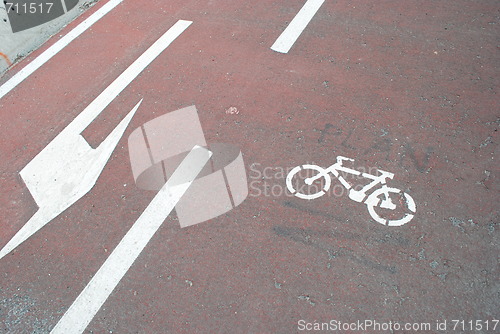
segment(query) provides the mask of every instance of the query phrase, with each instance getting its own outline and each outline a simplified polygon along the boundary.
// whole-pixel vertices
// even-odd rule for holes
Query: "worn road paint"
[[[367,206],[369,213],[375,221],[381,224],[389,226],[400,226],[405,224],[412,220],[416,211],[416,206],[412,197],[408,194],[397,188],[391,188],[386,185],[386,180],[394,178],[394,174],[386,171],[378,170],[378,175],[362,172],[343,166],[343,161],[354,161],[354,159],[338,156],[336,163],[325,169],[319,166],[307,164],[293,168],[288,174],[286,178],[287,189],[295,196],[302,199],[312,200],[320,197],[327,193],[330,187],[331,183],[330,173],[337,177],[340,182],[345,188],[349,190],[349,198],[357,202],[364,202]],[[316,180],[322,180],[321,188],[315,187],[315,192],[301,192],[301,187],[293,183],[294,177],[302,171],[308,171],[315,174],[304,179],[304,184],[311,187]],[[412,213],[404,213],[403,217],[399,219],[387,219],[382,217],[375,211],[375,207],[392,210],[397,209],[397,204],[406,205],[406,208]],[[346,181],[340,172],[363,177],[372,181],[359,190],[354,189],[350,183]],[[394,204],[389,194],[391,193],[401,196],[399,203]],[[380,185],[381,186],[369,195],[366,194],[373,188]],[[381,195],[384,198],[380,199]]]
[[[326,0],[308,0],[306,3],[271,47],[271,49],[277,52],[284,53],[288,53],[288,52],[306,27],[324,2]]]
[[[85,20],[54,44],[21,70],[15,75],[1,86],[0,87],[0,99],[7,94],[49,60],[90,27],[122,2],[124,0],[111,0]]]
[[[200,146],[195,146],[181,163],[173,174],[117,246],[105,262],[60,320],[50,334],[61,334],[82,333],[140,254],[153,236],[209,160],[213,153]]]
[[[81,134],[108,105],[164,50],[193,22],[179,20],[112,83],[25,167],[20,174],[40,209],[0,252],[0,259],[11,251],[90,191],[93,187],[136,110],[139,104],[121,122],[97,149],[92,149],[88,143]]]

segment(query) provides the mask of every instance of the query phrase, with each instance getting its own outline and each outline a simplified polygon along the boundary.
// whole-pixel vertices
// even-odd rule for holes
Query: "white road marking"
[[[326,0],[308,0],[306,3],[271,47],[271,49],[277,52],[284,53],[288,53],[288,52],[306,27],[324,2]]]
[[[137,105],[97,149],[92,149],[80,134],[132,81],[193,22],[179,20],[131,65],[93,101],[55,138],[19,173],[40,209],[35,214],[0,252],[0,259],[11,251],[90,191],[96,182],[114,149],[139,105]]]
[[[37,211],[28,221],[0,251],[0,259],[9,253],[91,190],[127,127],[142,101],[142,99],[128,114],[100,145],[97,149],[93,149],[78,132],[72,134],[66,133],[57,137],[20,172],[21,176],[39,207]]]
[[[117,246],[102,266],[60,320],[50,334],[79,334],[83,332],[112,292],[143,250],[169,214],[211,157],[213,153],[200,146],[195,146],[181,163],[173,174]]]
[[[17,73],[0,87],[0,99],[8,93],[59,52],[76,38],[113,9],[124,0],[111,0],[63,37]]]
[[[349,198],[354,201],[366,204],[370,214],[375,221],[381,224],[389,226],[401,226],[411,221],[414,215],[405,212],[402,218],[398,219],[387,219],[382,217],[375,211],[375,207],[379,207],[383,209],[394,210],[400,206],[398,214],[407,209],[414,213],[416,212],[416,206],[415,202],[411,196],[400,189],[389,187],[385,184],[387,179],[393,179],[394,174],[389,172],[378,169],[375,175],[369,173],[361,172],[342,165],[344,161],[354,161],[354,159],[341,156],[337,156],[336,162],[326,169],[316,165],[307,164],[295,167],[288,174],[286,178],[286,183],[288,191],[298,198],[309,200],[315,199],[320,197],[327,193],[330,188],[331,180],[329,173],[333,174],[349,192]],[[323,189],[314,193],[308,189],[304,193],[300,192],[301,188],[293,184],[294,177],[299,173],[306,170],[318,172],[314,176],[303,179],[305,184],[311,186],[317,179],[322,179]],[[342,176],[340,172],[364,177],[373,181],[366,184],[359,190],[355,190],[349,182]],[[396,205],[392,200],[390,194],[397,194]],[[368,195],[366,193],[376,186],[380,187]],[[403,193],[405,199],[406,205],[400,200]],[[381,195],[385,196],[381,201]]]

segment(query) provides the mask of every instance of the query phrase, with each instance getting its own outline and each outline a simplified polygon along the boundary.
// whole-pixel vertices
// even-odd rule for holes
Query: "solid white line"
[[[63,37],[17,73],[0,87],[0,99],[7,94],[14,88],[44,64],[76,38],[113,9],[124,0],[111,0]]]
[[[73,133],[77,132],[79,133],[83,131],[113,99],[109,98],[118,96],[121,92],[126,87],[158,56],[188,27],[194,22],[191,21],[179,20],[150,47],[132,64],[87,107],[84,112],[80,113],[71,124],[72,127],[69,126],[63,130]]]
[[[121,241],[109,257],[84,289],[51,332],[51,334],[79,334],[83,332],[104,303],[143,250],[163,222],[170,213],[208,161],[213,153],[199,146],[195,146],[182,162],[168,181],[162,188]]]
[[[288,52],[306,27],[324,2],[326,0],[308,0],[299,12],[271,47],[271,49],[277,52],[284,53],[288,53]]]

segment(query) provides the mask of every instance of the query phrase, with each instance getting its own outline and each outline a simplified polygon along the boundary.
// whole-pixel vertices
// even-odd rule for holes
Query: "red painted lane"
[[[195,22],[119,96],[83,135],[96,146],[141,97],[144,101],[93,190],[1,262],[0,319],[3,330],[49,332],[155,195],[135,188],[128,160],[126,137],[134,129],[154,117],[196,103],[208,142],[234,142],[242,148],[251,183],[250,196],[240,207],[212,221],[181,230],[174,215],[170,216],[89,326],[92,332],[145,333],[178,332],[238,332],[289,333],[297,330],[297,321],[365,320],[435,323],[439,319],[490,319],[499,316],[494,282],[498,275],[498,169],[496,162],[498,136],[496,46],[498,4],[445,1],[441,8],[432,2],[357,4],[326,2],[288,54],[278,54],[268,49],[305,2],[251,3],[213,1],[124,2],[0,101],[1,139],[0,246],[4,245],[37,209],[17,173],[110,83],[179,18]],[[258,192],[285,187],[281,170],[310,162],[326,167],[339,155],[355,158],[359,167],[378,167],[397,174],[391,184],[410,193],[417,202],[417,217],[402,228],[388,228],[373,222],[364,205],[350,201],[347,196],[306,201],[286,196],[257,196]],[[256,176],[269,166],[279,175],[264,180]],[[238,116],[224,113],[232,105],[240,110]]]

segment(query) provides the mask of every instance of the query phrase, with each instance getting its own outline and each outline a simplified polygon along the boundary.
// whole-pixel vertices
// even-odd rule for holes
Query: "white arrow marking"
[[[10,252],[86,194],[92,189],[138,107],[140,103],[128,114],[97,149],[92,149],[85,139],[80,134],[111,102],[121,92],[164,50],[193,22],[179,20],[131,65],[112,83],[24,168],[20,173],[39,208],[37,212],[0,252],[0,259]]]
[[[155,233],[211,157],[212,153],[204,148],[196,145],[181,163],[173,174],[117,246],[102,266],[60,320],[50,334],[79,334],[83,332],[112,292],[140,254]]]
[[[85,195],[93,187],[117,144],[142,101],[142,99],[127,115],[97,149],[92,149],[84,138],[78,133],[71,135],[67,133],[58,136],[23,169],[20,173],[38,205],[39,209],[29,220],[0,251],[0,259],[9,253],[79,199]]]
[[[271,49],[277,52],[284,53],[288,53],[288,52],[306,27],[324,2],[326,0],[308,0],[306,3],[271,47]]]

